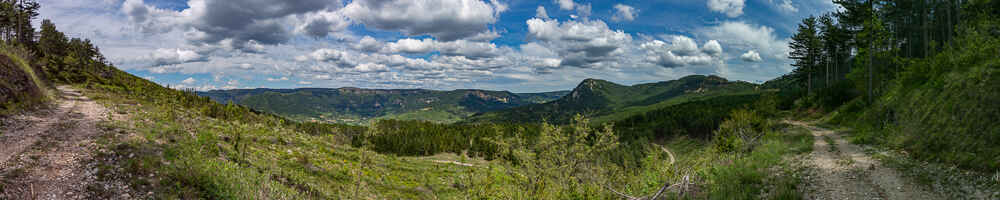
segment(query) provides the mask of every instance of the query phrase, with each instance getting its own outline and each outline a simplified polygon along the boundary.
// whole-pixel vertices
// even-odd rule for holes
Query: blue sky
[[[52,19],[60,29],[72,36],[92,39],[116,66],[136,75],[172,87],[202,90],[264,87],[272,88],[331,87],[458,89],[465,88],[534,92],[571,89],[585,78],[599,78],[627,85],[676,79],[690,74],[713,74],[736,80],[761,82],[791,71],[786,54],[788,39],[801,18],[833,11],[834,5],[826,0],[662,0],[656,1],[504,0],[304,0],[297,1],[169,0],[41,0],[41,18]]]

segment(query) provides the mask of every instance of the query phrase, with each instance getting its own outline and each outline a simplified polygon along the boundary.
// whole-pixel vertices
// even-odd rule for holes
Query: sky
[[[115,66],[136,75],[170,87],[204,90],[252,88],[328,88],[351,87],[390,89],[411,88],[446,90],[470,88],[519,92],[539,92],[571,89],[587,78],[597,78],[627,85],[672,80],[692,74],[711,75],[757,83],[772,79],[791,71],[790,61],[787,57],[789,39],[801,18],[833,11],[835,6],[828,0],[627,0],[613,1],[545,0],[37,0],[42,6],[40,18],[50,19],[69,36],[90,39]]]

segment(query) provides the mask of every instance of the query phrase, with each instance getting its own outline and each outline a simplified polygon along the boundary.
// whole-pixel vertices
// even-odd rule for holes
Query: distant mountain
[[[563,91],[540,93],[513,93],[505,91],[474,90],[470,89],[447,91],[416,89],[367,89],[346,87],[345,88],[255,89],[217,90],[196,93],[222,103],[232,102],[263,111],[285,116],[297,120],[357,124],[365,123],[373,118],[419,120],[438,122],[454,122],[476,113],[512,108],[520,106],[542,103],[557,99],[570,92]]]
[[[698,99],[702,99],[715,96],[754,93],[758,85],[739,81],[733,82],[717,76],[692,75],[676,80],[626,86],[599,79],[586,79],[567,95],[557,100],[542,104],[538,104],[497,111],[481,113],[470,117],[467,121],[472,123],[483,122],[534,122],[545,120],[551,123],[566,123],[574,114],[582,114],[592,118],[596,122],[612,121],[654,109]]]

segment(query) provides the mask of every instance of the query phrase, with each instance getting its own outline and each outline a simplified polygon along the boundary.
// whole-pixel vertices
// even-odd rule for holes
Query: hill
[[[581,114],[594,119],[595,123],[608,122],[675,104],[720,95],[745,94],[755,92],[756,85],[744,82],[733,82],[717,76],[692,75],[676,80],[626,86],[603,80],[595,79],[586,79],[567,95],[559,99],[547,103],[525,106],[507,110],[503,110],[478,114],[469,118],[468,122],[513,122],[517,123],[534,122],[546,120],[552,123],[562,124],[568,122],[571,117],[577,114]]]
[[[443,91],[419,89],[367,89],[346,87],[344,88],[259,89],[216,90],[196,93],[199,95],[208,97],[221,103],[231,102],[264,111],[303,121],[318,121],[338,123],[363,124],[372,119],[389,119],[422,120],[436,122],[454,122],[475,113],[506,109],[524,105],[542,103],[556,99],[568,93],[568,91],[563,91],[540,93],[513,93],[505,91],[496,91],[465,89],[461,90]]]
[[[30,57],[25,49],[20,47],[11,47],[7,44],[0,48],[0,77],[4,77],[0,81],[0,114],[4,114],[42,103],[48,99],[48,92],[43,79],[36,73],[37,69],[29,64]]]

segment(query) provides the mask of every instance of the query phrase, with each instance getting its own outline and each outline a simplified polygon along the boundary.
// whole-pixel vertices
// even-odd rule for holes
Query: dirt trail
[[[865,154],[859,146],[851,144],[833,131],[796,121],[789,121],[788,123],[806,128],[811,132],[815,140],[812,152],[804,162],[812,171],[811,175],[806,177],[807,199],[944,199],[938,194],[926,191],[902,178],[898,172],[880,165],[876,160]]]
[[[0,199],[87,199],[87,187],[94,183],[96,170],[92,164],[93,151],[96,147],[95,140],[101,133],[97,126],[98,122],[106,116],[107,110],[102,106],[82,95],[79,91],[67,86],[58,87],[61,97],[53,108],[10,118],[0,138]]]

